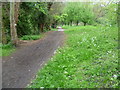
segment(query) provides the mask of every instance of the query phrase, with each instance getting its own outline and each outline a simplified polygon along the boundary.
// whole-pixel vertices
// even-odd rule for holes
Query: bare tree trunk
[[[0,17],[1,21],[0,19],[1,23],[0,21],[1,24],[0,25],[1,29],[0,27],[1,31],[0,29],[1,33],[0,31],[1,35],[0,38],[1,38],[0,42],[1,40],[2,44],[6,44],[7,43],[7,39],[4,26],[3,19],[2,8],[6,8],[2,6],[6,5],[4,4],[6,3],[0,3],[1,4],[0,7],[0,15],[1,13]]]
[[[6,44],[7,42],[6,34],[5,31],[3,23],[2,24],[2,44]]]
[[[14,43],[15,47],[18,43],[18,40],[16,28],[16,23],[15,18],[16,20],[15,15],[15,2],[10,2],[10,23],[11,35],[11,39],[13,45]]]
[[[86,26],[86,24],[88,23],[84,22],[84,26]]]
[[[71,23],[71,27],[72,25],[72,21],[70,21]]]
[[[20,2],[16,2],[15,5],[15,22],[17,25],[18,19],[19,14]]]
[[[76,26],[78,26],[79,22],[78,20],[76,23]]]
[[[2,2],[0,2],[0,43],[2,43]]]
[[[52,2],[48,2],[47,8],[48,10],[48,12],[50,12],[51,8],[54,3]],[[51,30],[50,26],[51,24],[51,19],[47,17],[49,21],[48,23],[47,21],[47,29]],[[49,15],[49,13],[47,14]]]
[[[40,28],[41,32],[44,32],[44,24],[40,24]]]

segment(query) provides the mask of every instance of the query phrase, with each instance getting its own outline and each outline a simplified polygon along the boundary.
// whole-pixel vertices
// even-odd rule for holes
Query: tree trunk
[[[44,32],[44,24],[40,24],[40,28],[41,32]]]
[[[7,44],[7,40],[5,30],[3,24],[2,25],[2,44]]]
[[[2,43],[2,2],[0,2],[0,43]]]
[[[48,2],[48,5],[47,8],[49,12],[53,4],[53,2]]]
[[[71,23],[71,27],[72,25],[72,21],[70,21]]]
[[[16,28],[16,23],[15,18],[16,20],[15,15],[16,15],[15,10],[15,2],[10,2],[10,24],[11,34],[11,38],[12,44],[16,46],[18,44],[18,40]]]
[[[79,23],[79,22],[78,20],[76,23],[77,27]]]
[[[68,21],[68,27],[70,25]]]
[[[88,23],[84,22],[84,26],[86,26],[86,24]]]
[[[51,21],[50,18],[48,16],[49,16],[49,13],[48,13],[48,16],[46,17],[47,18],[47,23],[45,23],[45,25],[44,24],[41,26],[42,27],[42,30],[44,29],[44,26],[46,26],[47,29],[49,30],[51,30],[50,25],[51,25],[51,22],[50,22]],[[51,8],[53,4],[53,2],[47,2],[47,9],[48,9],[48,12],[50,12]],[[43,31],[42,31],[43,32]]]
[[[64,24],[64,22],[62,22],[62,27]]]
[[[17,25],[18,19],[19,14],[20,2],[16,2],[15,5],[15,22]]]

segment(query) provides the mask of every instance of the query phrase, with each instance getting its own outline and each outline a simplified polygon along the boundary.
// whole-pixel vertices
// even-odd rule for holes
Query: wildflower
[[[117,75],[113,75],[113,76],[116,80],[117,76]]]

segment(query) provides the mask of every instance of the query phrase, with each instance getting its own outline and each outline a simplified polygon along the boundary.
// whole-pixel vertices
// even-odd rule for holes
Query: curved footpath
[[[50,31],[41,41],[41,39],[34,43],[30,45],[29,45],[17,50],[17,51],[10,56],[8,57],[4,57],[2,61],[2,84],[3,88],[25,88],[27,84],[31,83],[30,82],[35,76],[37,72],[45,62],[45,61],[49,60],[54,53],[54,52],[58,47],[58,46],[62,45],[64,38],[64,32],[58,31]]]

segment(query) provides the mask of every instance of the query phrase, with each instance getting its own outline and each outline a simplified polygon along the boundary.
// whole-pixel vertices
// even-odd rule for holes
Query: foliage
[[[55,56],[37,73],[35,80],[33,80],[31,85],[28,85],[29,88],[77,88],[114,88],[118,87],[118,49],[117,51],[118,44],[118,40],[117,27],[107,27],[95,26],[97,27],[91,26],[85,26],[87,27],[82,26],[79,26],[75,27],[65,27],[68,28],[65,32],[66,33],[68,38],[67,39],[66,44],[63,48],[59,48],[56,52],[57,52]]]
[[[78,22],[76,23],[83,22],[84,24],[88,23],[86,24],[92,24],[92,23],[94,19],[94,14],[92,10],[92,7],[90,3],[75,2],[73,3],[74,2],[70,3],[72,2],[68,3],[65,9],[65,10],[64,14],[65,13],[68,15],[66,23],[67,22],[71,22],[72,23],[73,22],[75,23]]]
[[[94,7],[93,11],[94,10],[96,21],[98,24],[109,25],[107,26],[111,25],[111,26],[116,24],[117,22],[117,8],[118,4],[116,3],[110,3],[106,5],[105,4],[107,3],[105,3],[101,2],[103,3],[98,3],[93,6]]]
[[[46,4],[42,2],[36,3],[37,2],[32,3],[34,2],[30,2],[28,3],[29,2],[25,2],[21,4],[20,11],[19,19],[17,28],[18,34],[18,35],[22,36],[24,35],[35,34],[39,34],[40,32],[39,28],[40,30],[40,23],[46,22],[45,21],[45,17],[46,19],[45,15],[46,17],[47,11]]]
[[[105,8],[106,12],[105,16],[108,20],[109,24],[108,22],[109,25],[113,25],[117,24],[117,4],[112,3],[112,4],[109,5]]]

